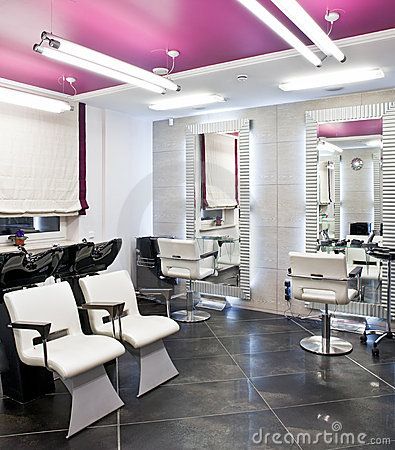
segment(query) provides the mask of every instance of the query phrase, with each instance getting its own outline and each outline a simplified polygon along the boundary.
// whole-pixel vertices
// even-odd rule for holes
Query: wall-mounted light
[[[159,111],[164,110],[169,110],[200,106],[226,101],[224,97],[220,95],[214,94],[198,94],[200,95],[180,96],[166,99],[150,105],[149,106],[150,109]]]
[[[346,57],[330,38],[296,0],[270,0],[310,39],[326,56],[332,56],[340,62],[345,62]]]
[[[164,93],[168,90],[179,91],[180,87],[175,83],[170,80],[143,69],[120,60],[96,51],[72,42],[44,31],[41,36],[41,43],[33,45],[33,50],[38,53],[51,59],[78,67],[114,79],[127,83],[158,93]],[[48,43],[48,48],[43,44]]]
[[[238,1],[260,20],[264,23],[309,61],[316,66],[321,66],[322,60],[311,50],[284,25],[256,0],[236,0]]]
[[[278,87],[284,91],[291,91],[318,88],[323,87],[336,86],[383,78],[385,73],[380,69],[353,69],[355,70],[342,71],[300,78],[281,84]]]
[[[61,113],[66,111],[70,111],[72,108],[70,104],[64,101],[56,99],[45,97],[38,95],[30,93],[7,88],[3,87],[0,87],[0,102],[41,110],[54,113]]]

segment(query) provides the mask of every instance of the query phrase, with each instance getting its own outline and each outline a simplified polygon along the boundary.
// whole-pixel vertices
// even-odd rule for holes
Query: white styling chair
[[[111,383],[102,365],[124,354],[125,349],[117,340],[106,336],[84,335],[81,330],[77,308],[71,288],[66,281],[55,284],[10,292],[3,296],[10,316],[19,358],[27,365],[44,367],[58,374],[72,396],[71,414],[67,438],[124,405]]]
[[[161,260],[161,268],[163,275],[168,277],[185,279],[189,281],[189,284],[186,295],[186,310],[179,310],[171,314],[171,317],[180,322],[197,322],[204,321],[210,318],[210,314],[208,312],[195,309],[193,302],[193,292],[191,289],[191,281],[196,280],[202,280],[215,273],[215,258],[218,254],[218,251],[211,251],[200,255],[199,245],[196,240],[182,240],[178,239],[158,238],[158,244],[160,253],[159,256]]]
[[[79,282],[85,299],[92,331],[96,334],[111,336],[116,335],[131,353],[139,352],[140,377],[138,397],[178,375],[178,371],[173,364],[163,343],[163,339],[179,331],[179,325],[173,320],[167,317],[150,315],[151,316],[143,316],[139,313],[134,286],[127,271],[117,271],[81,278]],[[123,314],[118,321],[112,322],[107,312],[96,308],[102,304],[113,303],[116,302],[125,302]]]
[[[304,338],[300,343],[301,347],[310,352],[322,355],[342,355],[350,353],[353,347],[349,342],[331,336],[330,324],[331,316],[328,311],[328,304],[337,305],[344,305],[359,297],[361,267],[357,267],[349,274],[347,273],[346,258],[344,254],[308,253],[290,252],[291,271],[290,276],[292,280],[292,297],[303,302],[324,303],[325,309],[322,318],[322,335]],[[349,289],[349,282],[357,277],[357,289]]]

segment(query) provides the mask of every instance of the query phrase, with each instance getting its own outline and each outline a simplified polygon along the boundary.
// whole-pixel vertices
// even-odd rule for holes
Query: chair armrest
[[[165,288],[140,288],[138,292],[135,292],[144,295],[161,296],[165,298],[166,301],[170,300],[173,289]]]
[[[214,256],[216,258],[218,255],[218,251],[211,251],[200,255],[200,259],[204,259],[210,257],[210,256]]]
[[[361,276],[361,275],[363,268],[361,266],[357,266],[348,274],[349,278],[355,278]]]
[[[117,303],[87,303],[80,306],[79,309],[86,310],[106,310],[109,314],[112,320],[117,318],[121,316],[122,315],[125,304],[125,302],[119,302]]]
[[[49,371],[48,363],[47,340],[50,333],[51,323],[47,322],[32,322],[20,321],[18,322],[13,322],[8,325],[9,328],[23,330],[32,330],[36,331],[40,334],[43,346],[44,356],[44,362],[45,366]]]
[[[122,330],[121,319],[125,304],[125,302],[119,302],[117,303],[94,303],[84,304],[79,307],[79,309],[86,310],[106,310],[109,314],[111,319],[113,332],[113,336],[116,340],[116,333],[114,320],[118,318],[119,326],[119,338],[122,343],[123,341]]]

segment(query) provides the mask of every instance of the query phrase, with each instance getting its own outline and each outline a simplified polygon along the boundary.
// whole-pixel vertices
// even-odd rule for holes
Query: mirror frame
[[[307,111],[305,115],[306,131],[306,219],[305,247],[306,252],[316,253],[317,249],[318,225],[318,185],[317,166],[318,156],[317,145],[318,123],[339,122],[357,120],[376,119],[383,118],[383,128],[382,132],[383,142],[382,158],[383,162],[382,175],[382,196],[383,244],[388,247],[395,248],[395,125],[395,101],[375,104],[345,107],[311,111]],[[338,306],[337,310],[381,317],[384,311],[376,309],[386,307],[387,273],[385,264],[383,268],[382,298],[381,305],[353,302],[342,308]],[[392,302],[391,311],[393,318],[395,318],[395,282],[391,291]],[[390,274],[395,280],[395,266]],[[377,186],[375,192],[377,196]]]
[[[250,119],[240,119],[209,123],[197,123],[186,126],[186,239],[195,239],[196,208],[195,201],[195,178],[196,174],[195,159],[195,141],[196,135],[210,133],[224,133],[239,132],[239,193],[240,203],[239,207],[240,213],[239,221],[240,243],[240,283],[239,287],[211,283],[202,281],[197,281],[193,282],[193,287],[201,293],[235,297],[245,300],[250,300],[250,197],[249,180],[250,176],[249,165],[249,143]]]

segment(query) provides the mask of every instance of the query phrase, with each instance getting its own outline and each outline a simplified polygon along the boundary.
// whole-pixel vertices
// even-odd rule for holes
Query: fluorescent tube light
[[[296,79],[279,85],[279,88],[285,91],[291,91],[300,90],[342,85],[383,78],[385,73],[380,69],[355,69],[353,70],[343,71],[332,73],[324,74]]]
[[[346,57],[330,38],[296,0],[270,0],[310,39],[323,53],[324,53],[328,56],[333,56],[340,62],[345,62]]]
[[[148,106],[150,109],[159,111],[177,109],[198,106],[227,101],[222,96],[214,94],[200,94],[198,95],[194,95],[170,98],[156,103]]]
[[[102,66],[86,60],[78,58],[74,56],[59,52],[51,48],[43,47],[38,47],[34,50],[43,55],[54,60],[71,65],[114,79],[146,89],[152,92],[164,94],[167,91],[163,88],[153,84],[130,76],[107,67]]]
[[[10,104],[41,110],[54,113],[60,113],[71,110],[71,105],[64,101],[59,100],[25,92],[7,88],[0,87],[0,102],[4,102]]]
[[[303,56],[313,64],[316,66],[321,66],[322,60],[315,54],[298,38],[285,26],[257,1],[255,0],[237,0],[252,13],[269,27]]]
[[[43,31],[42,36],[42,41],[39,45],[35,45],[33,49],[44,55],[50,57],[49,54],[43,51],[42,43],[48,41],[50,47],[57,53],[61,54],[63,58],[59,57],[57,61],[63,61],[94,72],[104,75],[104,72],[109,73],[102,69],[103,68],[111,71],[111,75],[105,75],[116,79],[148,89],[148,85],[151,84],[157,88],[150,91],[158,92],[158,87],[162,88],[163,93],[165,89],[179,92],[180,88],[177,84],[170,80],[138,67],[120,60],[59,37]],[[72,57],[67,59],[65,55]],[[129,77],[127,82],[125,76]],[[136,80],[143,82],[139,84]]]

